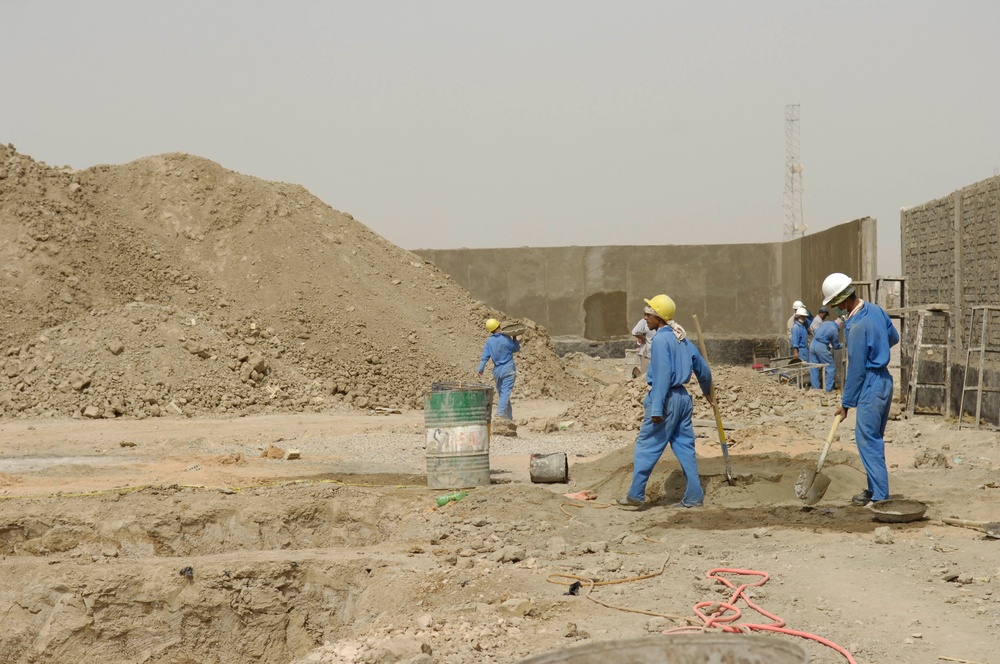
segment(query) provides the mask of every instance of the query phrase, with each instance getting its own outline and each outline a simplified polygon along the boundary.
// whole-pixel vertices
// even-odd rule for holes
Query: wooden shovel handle
[[[825,461],[839,425],[843,418],[838,414],[835,418],[822,452],[817,464],[816,472],[819,473],[822,469],[823,465]]]

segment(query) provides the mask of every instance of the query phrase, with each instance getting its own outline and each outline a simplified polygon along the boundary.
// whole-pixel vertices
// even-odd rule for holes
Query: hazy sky
[[[995,174],[1000,165],[1000,2],[785,2],[736,0],[725,2],[431,2],[261,2],[252,0],[143,2],[0,0],[0,140],[52,165],[83,167],[182,150],[262,178],[298,183],[404,248],[761,242],[782,239],[786,103],[800,103],[805,220],[813,232],[866,214],[879,218],[879,272],[899,273],[899,207],[918,204]]]

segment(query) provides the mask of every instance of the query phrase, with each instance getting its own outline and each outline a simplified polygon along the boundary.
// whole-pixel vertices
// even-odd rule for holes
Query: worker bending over
[[[703,504],[704,494],[700,481],[695,451],[695,438],[692,424],[693,402],[685,386],[694,371],[704,396],[711,402],[712,377],[709,367],[695,346],[687,340],[684,329],[672,320],[675,313],[675,303],[666,295],[662,294],[646,300],[645,319],[651,330],[657,331],[651,342],[651,358],[646,380],[651,387],[644,400],[644,418],[635,444],[633,478],[626,497],[617,500],[617,504],[625,506],[640,506],[644,504],[646,486],[652,471],[668,444],[679,462],[686,481],[686,488],[682,500],[672,507],[697,507]]]
[[[498,395],[497,414],[498,418],[512,419],[512,408],[510,399],[516,376],[516,369],[513,358],[513,353],[520,351],[520,345],[517,340],[498,331],[501,323],[496,319],[492,318],[485,322],[486,330],[491,333],[486,342],[477,371],[481,378],[488,361],[493,360],[493,377]]]
[[[885,311],[877,305],[865,302],[856,296],[851,278],[842,273],[833,273],[825,279],[822,286],[824,305],[834,307],[848,315],[844,327],[848,357],[848,365],[841,405],[835,414],[845,419],[850,408],[856,408],[855,438],[867,477],[867,488],[852,498],[855,505],[866,505],[873,501],[886,500],[889,496],[888,476],[885,458],[884,436],[893,394],[893,380],[887,367],[890,357],[890,348],[899,342],[899,335]]]
[[[822,322],[817,328],[809,348],[809,363],[825,365],[825,392],[833,392],[835,381],[835,365],[833,351],[844,348],[839,339],[841,327],[844,322],[838,317],[833,320]],[[821,389],[821,368],[815,367],[810,369],[811,385],[813,389]],[[821,315],[826,308],[820,308]]]

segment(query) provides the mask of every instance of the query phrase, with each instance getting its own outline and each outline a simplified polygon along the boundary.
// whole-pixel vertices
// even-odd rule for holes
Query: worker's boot
[[[866,489],[858,494],[852,497],[852,504],[859,506],[865,506],[872,502],[872,492]]]
[[[641,507],[643,503],[628,496],[617,499],[616,503],[621,506],[628,507]]]

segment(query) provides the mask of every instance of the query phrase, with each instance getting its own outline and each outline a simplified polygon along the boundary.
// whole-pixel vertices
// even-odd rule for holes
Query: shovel
[[[806,467],[801,471],[795,485],[796,496],[808,505],[814,505],[823,497],[831,482],[830,478],[821,472],[823,466],[839,424],[842,420],[838,414],[835,418],[815,470]]]
[[[725,463],[725,474],[727,483],[731,486],[736,485],[732,475],[727,441],[722,419],[715,397],[715,381],[713,380],[710,395],[720,443]],[[708,364],[708,358],[705,346],[703,335],[697,315],[692,316],[698,335],[699,347],[706,364]]]
[[[970,528],[981,531],[990,539],[1000,539],[1000,522],[983,522],[953,518],[944,518],[942,520],[945,524]]]

